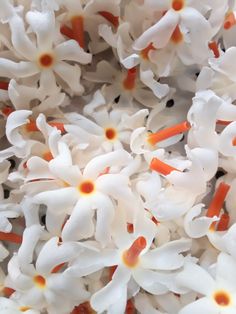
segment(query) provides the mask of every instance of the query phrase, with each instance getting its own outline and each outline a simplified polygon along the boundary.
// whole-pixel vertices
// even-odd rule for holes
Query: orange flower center
[[[184,1],[182,0],[173,0],[172,4],[172,8],[176,11],[180,11],[183,7],[184,5]]]
[[[130,248],[123,253],[123,261],[127,267],[134,267],[138,264],[139,260],[139,256],[140,254],[146,246],[146,239],[142,236],[141,236],[137,238],[130,247]]]
[[[46,285],[46,280],[43,276],[39,275],[38,275],[34,277],[33,280],[36,286],[41,289],[44,289]]]
[[[39,58],[39,63],[41,67],[48,68],[52,66],[54,61],[54,59],[52,55],[48,53],[46,53],[42,55]]]
[[[112,128],[107,128],[105,131],[105,135],[108,140],[114,140],[117,134],[116,135],[116,130]]]
[[[79,186],[79,191],[83,194],[91,194],[94,190],[95,188],[93,182],[89,181],[86,181],[82,182]]]
[[[227,292],[223,291],[219,291],[214,294],[214,299],[216,303],[220,306],[228,306],[230,303],[230,296]]]

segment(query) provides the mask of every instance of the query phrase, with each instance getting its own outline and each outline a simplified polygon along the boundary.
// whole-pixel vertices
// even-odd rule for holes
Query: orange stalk
[[[152,145],[154,145],[159,142],[181,133],[188,131],[191,127],[191,125],[186,121],[183,122],[178,124],[167,128],[159,131],[155,133],[151,134],[148,135],[148,142]]]
[[[67,37],[71,39],[75,39],[74,36],[73,30],[69,27],[65,25],[62,25],[60,28],[60,30],[61,34],[62,34]]]
[[[14,243],[21,244],[22,240],[22,236],[14,233],[12,232],[8,233],[2,232],[0,232],[0,240],[3,241],[8,241]]]
[[[9,84],[9,82],[0,81],[0,89],[3,90],[8,90]]]
[[[97,12],[102,16],[116,28],[119,26],[119,16],[115,16],[111,13],[107,11],[99,11],[101,12]]]
[[[14,109],[8,106],[6,106],[1,110],[4,115],[8,117],[14,110]]]
[[[151,50],[156,50],[156,49],[151,42],[147,47],[142,50],[141,51],[140,53],[143,59],[145,60],[149,60],[149,56],[148,55]]]
[[[150,164],[150,169],[155,171],[164,175],[168,175],[169,174],[173,171],[181,171],[165,163],[159,159],[155,158],[153,158]]]
[[[224,29],[227,30],[229,29],[236,24],[236,21],[235,16],[233,12],[228,12],[230,13],[226,14],[224,22]]]
[[[223,213],[220,218],[220,222],[219,220],[217,227],[217,231],[226,231],[228,229],[230,218],[228,214],[227,213]]]
[[[211,41],[213,42],[209,42],[208,45],[209,49],[213,51],[212,52],[214,53],[215,58],[219,58],[220,54],[218,46],[216,42],[217,41]]]
[[[85,47],[84,34],[84,20],[83,16],[75,16],[77,17],[72,18],[71,22],[72,26],[73,34],[75,40],[77,41],[81,48],[83,48]]]
[[[125,312],[125,314],[135,314],[136,312],[135,307],[131,299],[130,298],[127,302]]]
[[[60,271],[66,263],[62,263],[54,267],[51,271],[51,273],[56,273]]]
[[[183,35],[181,31],[180,30],[179,26],[177,25],[175,29],[172,34],[171,38],[172,42],[176,43],[174,44],[179,44],[183,39]]]
[[[137,73],[137,69],[134,67],[132,68],[127,71],[127,75],[123,82],[123,84],[124,88],[128,90],[132,90],[135,86],[135,84]]]
[[[228,192],[230,188],[231,187],[227,184],[223,182],[221,182],[218,187],[215,193],[209,206],[207,211],[206,216],[209,217],[219,216],[221,209],[223,205]]]
[[[66,131],[64,127],[64,124],[59,122],[49,122],[48,124],[53,127],[55,127],[63,133],[67,132]]]
[[[38,128],[35,121],[31,120],[30,122],[25,125],[27,131],[30,132],[35,132],[40,130]],[[48,124],[53,127],[55,127],[63,133],[65,133],[66,132],[64,126],[64,124],[59,122],[49,122]]]
[[[146,240],[143,236],[139,236],[133,243],[128,250],[124,252],[123,257],[123,259],[126,265],[130,267],[132,267],[136,265],[140,254],[146,246]]]

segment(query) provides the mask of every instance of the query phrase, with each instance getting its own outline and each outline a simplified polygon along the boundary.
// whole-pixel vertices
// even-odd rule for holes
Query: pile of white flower
[[[121,314],[236,314],[236,2],[232,0],[0,0],[0,314],[89,314],[98,313]]]

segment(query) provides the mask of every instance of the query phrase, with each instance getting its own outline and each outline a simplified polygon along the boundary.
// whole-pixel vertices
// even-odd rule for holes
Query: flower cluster
[[[236,310],[236,68],[236,4],[233,0],[0,0],[0,314],[91,314],[95,313],[122,314],[234,314]]]

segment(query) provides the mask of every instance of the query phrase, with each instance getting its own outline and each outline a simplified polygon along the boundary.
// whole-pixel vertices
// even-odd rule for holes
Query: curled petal
[[[130,272],[127,268],[119,266],[116,270],[113,276],[111,281],[103,288],[97,292],[91,297],[91,301],[90,301],[92,306],[96,311],[101,313],[105,310],[111,305],[119,298],[120,298],[123,293],[123,290],[126,289],[127,282],[129,281],[130,277]]]
[[[117,166],[127,165],[132,159],[129,153],[123,149],[119,149],[119,150],[112,152],[93,158],[86,166],[83,173],[84,177],[89,178],[97,178],[99,175],[106,167]]]
[[[199,238],[206,235],[207,234],[212,223],[213,222],[218,220],[218,218],[214,217],[212,218],[204,216],[198,217],[201,213],[204,206],[203,204],[197,204],[189,210],[184,219],[184,227],[186,234],[192,238]]]
[[[87,64],[91,62],[92,60],[92,55],[88,53],[85,52],[78,44],[75,40],[69,40],[67,41],[62,43],[56,46],[55,51],[56,54],[59,60],[66,61],[75,61],[81,64]]]
[[[213,279],[207,271],[199,266],[195,264],[191,263],[187,263],[184,267],[184,270],[179,273],[176,277],[176,282],[181,286],[197,292],[201,294],[207,295],[211,293],[215,287],[215,283]]]
[[[0,59],[0,75],[4,77],[15,78],[23,78],[32,76],[38,73],[39,71],[38,67],[34,64],[31,62],[27,62],[21,61],[18,63],[12,61],[7,59],[1,58]]]
[[[59,76],[69,87],[75,93],[79,95],[80,95],[83,93],[84,89],[82,85],[80,83],[81,70],[79,66],[75,64],[76,65],[72,65],[65,63],[67,62],[60,61],[62,62],[59,62],[55,65],[54,70]]]
[[[180,253],[190,250],[191,246],[191,240],[187,239],[179,239],[181,240],[172,241],[170,242],[165,244],[159,248],[157,248],[148,252],[143,256],[142,261],[143,267],[151,269],[173,270],[179,268],[183,265],[184,261],[184,258]]]
[[[148,29],[135,41],[134,46],[133,44],[134,49],[141,50],[145,48],[152,42],[155,47],[158,48],[162,48],[166,46],[172,34],[178,23],[179,19],[179,14],[176,14],[174,11],[170,10],[155,24]]]
[[[59,245],[58,244],[58,237],[54,237],[47,241],[41,250],[38,256],[36,264],[36,268],[39,273],[46,274],[50,274],[54,267],[66,262],[68,262],[76,257],[76,256],[79,252],[79,247],[74,243],[63,243]],[[49,260],[48,256],[48,252],[50,252],[50,254],[51,258]]]

